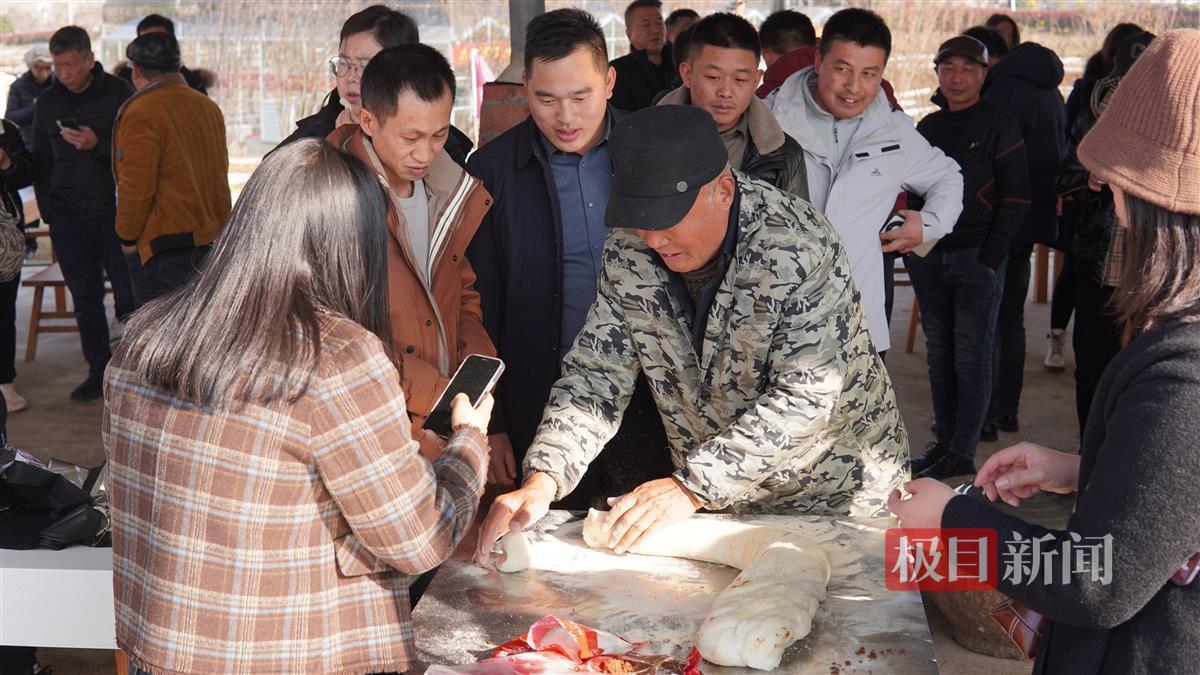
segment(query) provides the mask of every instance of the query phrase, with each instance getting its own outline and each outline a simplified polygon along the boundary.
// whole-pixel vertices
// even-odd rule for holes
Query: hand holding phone
[[[80,125],[78,121],[72,118],[64,118],[60,119],[56,119],[55,121],[60,130],[69,129],[77,131],[80,130]]]
[[[425,423],[424,428],[441,436],[449,435],[452,430],[452,404],[456,395],[461,393],[467,396],[472,406],[477,407],[485,396],[493,389],[504,369],[504,364],[500,359],[472,354],[463,361],[448,385],[436,402]]]

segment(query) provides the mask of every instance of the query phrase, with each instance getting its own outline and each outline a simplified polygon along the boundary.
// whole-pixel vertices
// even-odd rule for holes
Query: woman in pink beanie
[[[1025,443],[1003,450],[987,460],[974,481],[991,501],[1001,499],[1014,506],[1039,491],[1076,495],[1075,510],[1064,530],[1046,529],[993,509],[983,499],[957,494],[942,483],[923,478],[907,485],[908,499],[895,492],[889,504],[905,528],[991,528],[999,537],[998,590],[1044,617],[1034,673],[1192,673],[1200,671],[1200,420],[1200,30],[1175,30],[1156,37],[1118,86],[1105,112],[1079,146],[1079,156],[1095,180],[1112,188],[1119,225],[1126,229],[1127,245],[1113,310],[1124,327],[1124,348],[1105,369],[1093,401],[1079,456]],[[1020,552],[1023,564],[1012,564]]]

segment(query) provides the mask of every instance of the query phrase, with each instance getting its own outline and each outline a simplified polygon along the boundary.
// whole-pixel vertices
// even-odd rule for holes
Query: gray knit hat
[[[1200,50],[1200,30],[1182,29],[1167,32],[1153,40],[1122,79],[1103,113],[1078,148],[1078,158],[1094,175],[1145,201],[1173,212],[1200,215]]]

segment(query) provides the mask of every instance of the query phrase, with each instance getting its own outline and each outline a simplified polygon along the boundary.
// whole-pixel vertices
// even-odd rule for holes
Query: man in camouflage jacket
[[[645,372],[665,425],[676,471],[668,480],[652,481],[614,501],[609,521],[617,539],[628,530],[646,530],[684,518],[696,509],[864,516],[885,515],[888,494],[909,479],[907,438],[888,375],[871,343],[865,317],[842,244],[826,219],[807,202],[724,166],[723,156],[713,170],[697,169],[724,150],[713,123],[672,111],[661,120],[640,119],[658,109],[696,110],[679,106],[662,106],[637,112],[613,132],[610,143],[616,177],[606,223],[617,228],[607,239],[597,298],[553,388],[539,431],[524,460],[525,487],[497,499],[481,533],[481,557],[512,523],[522,527],[543,514],[550,500],[568,494],[617,428],[639,372]],[[677,259],[687,247],[681,232],[672,244],[642,223],[648,209],[618,200],[624,188],[645,194],[661,187],[667,201],[697,182],[702,181],[685,220],[714,203],[728,185],[727,207],[712,221],[721,243],[715,258],[725,270],[713,282],[709,300],[690,307],[676,277],[690,273]],[[671,149],[653,147],[655,135],[632,133],[656,121],[678,132],[661,136]],[[665,233],[695,226],[667,215]],[[711,144],[688,155],[692,137]],[[693,119],[700,131],[679,132]],[[624,529],[613,522],[628,512]]]

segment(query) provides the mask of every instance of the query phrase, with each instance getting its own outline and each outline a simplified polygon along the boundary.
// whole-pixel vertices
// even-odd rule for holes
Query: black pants
[[[988,419],[993,422],[1002,417],[1017,415],[1023,384],[1026,343],[1024,320],[1024,309],[1030,281],[1032,244],[1013,246],[1009,253],[997,321],[993,361],[993,387]]]
[[[137,253],[127,254],[126,259],[132,283],[134,295],[139,308],[151,300],[168,293],[185,284],[196,275],[200,266],[211,249],[211,244],[199,247],[192,247],[169,250],[157,253],[143,265]]]
[[[21,280],[19,275],[11,281],[0,283],[0,384],[8,384],[14,381],[16,374],[15,367],[16,345],[16,301]]]
[[[884,271],[885,314],[887,322],[890,327],[894,304],[894,287],[895,261],[899,253],[883,253]]]
[[[1121,349],[1121,330],[1109,307],[1113,290],[1102,286],[1092,278],[1089,272],[1081,269],[1075,278],[1076,321],[1072,342],[1075,353],[1076,404],[1081,439],[1085,428],[1090,408],[1100,379],[1107,365]]]
[[[1064,263],[1053,290],[1051,305],[1051,318],[1050,325],[1051,329],[1066,330],[1075,309],[1075,278],[1073,256],[1070,251],[1056,251],[1056,254],[1064,256]]]
[[[51,239],[56,251],[65,281],[71,294],[83,353],[93,378],[101,379],[110,356],[108,321],[104,306],[104,276],[106,272],[113,288],[117,317],[122,318],[134,312],[135,306],[129,273],[114,228],[114,217],[85,219],[56,218],[50,227]]]

